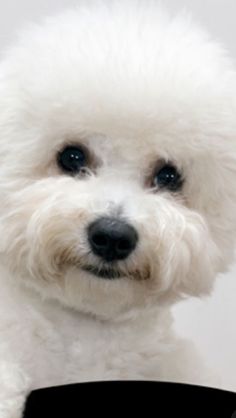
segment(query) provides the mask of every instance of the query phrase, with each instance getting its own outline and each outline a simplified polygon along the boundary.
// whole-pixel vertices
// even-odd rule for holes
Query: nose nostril
[[[131,247],[131,242],[127,239],[122,239],[117,242],[117,247],[116,245],[117,250],[122,251],[126,251],[130,249]]]
[[[109,243],[108,244],[108,239],[106,235],[102,233],[98,233],[94,235],[92,239],[93,243],[98,247],[102,247],[106,248],[107,247]]]

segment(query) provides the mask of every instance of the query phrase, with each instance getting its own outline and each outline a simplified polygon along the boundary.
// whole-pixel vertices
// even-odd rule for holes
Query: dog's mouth
[[[84,266],[82,269],[87,272],[96,276],[100,278],[112,280],[122,278],[120,277],[124,277],[124,274],[118,270],[117,270],[113,268],[98,268],[94,266],[88,265],[90,266]]]

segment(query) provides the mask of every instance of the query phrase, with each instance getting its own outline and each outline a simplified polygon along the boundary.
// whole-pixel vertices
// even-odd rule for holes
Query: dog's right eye
[[[81,170],[82,168],[86,166],[87,159],[85,150],[81,147],[72,146],[68,146],[58,153],[57,163],[61,170],[70,174],[78,174]]]

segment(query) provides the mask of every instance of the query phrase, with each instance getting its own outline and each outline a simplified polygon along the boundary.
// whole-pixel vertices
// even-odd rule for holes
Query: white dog
[[[154,0],[94,1],[81,0],[77,9],[46,20],[42,25],[30,27],[20,38],[18,44],[7,53],[0,67],[0,264],[0,418],[20,418],[26,395],[35,388],[85,381],[122,379],[163,380],[211,385],[211,373],[205,369],[190,343],[173,336],[170,309],[174,302],[188,295],[200,296],[210,292],[216,273],[226,270],[233,257],[233,247],[236,231],[236,78],[228,55],[186,16],[168,17]]]

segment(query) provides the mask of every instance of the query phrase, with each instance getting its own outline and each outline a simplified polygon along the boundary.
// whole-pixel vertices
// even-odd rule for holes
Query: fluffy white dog
[[[170,308],[174,302],[188,295],[201,296],[210,292],[216,273],[225,271],[233,256],[233,246],[236,233],[236,79],[230,60],[224,50],[193,24],[190,18],[182,14],[171,18],[153,0],[81,1],[77,9],[46,20],[41,26],[34,25],[24,32],[17,45],[8,51],[0,65],[0,265],[0,418],[19,418],[28,392],[39,387],[85,381],[121,379],[167,380],[211,385],[211,373],[205,370],[190,343],[178,339],[172,332]]]

